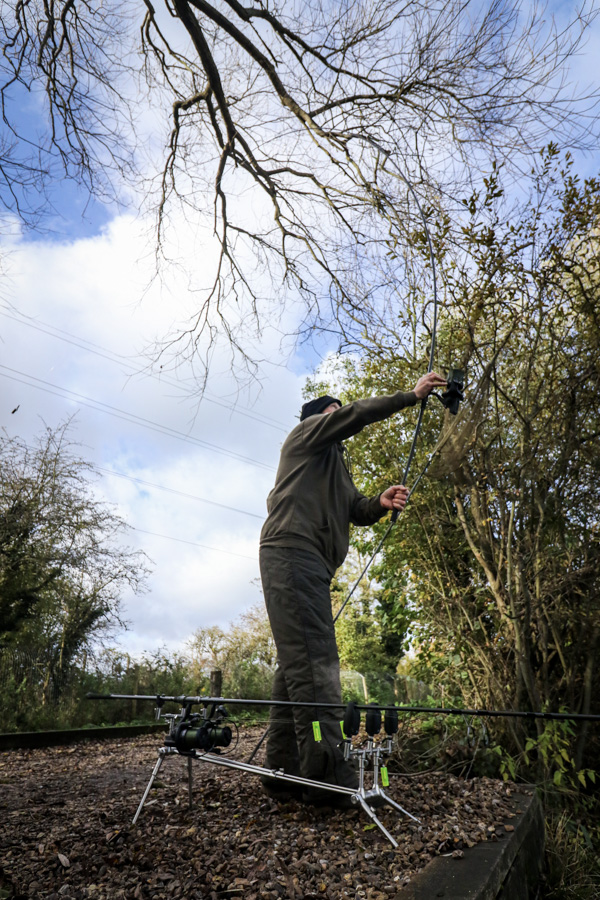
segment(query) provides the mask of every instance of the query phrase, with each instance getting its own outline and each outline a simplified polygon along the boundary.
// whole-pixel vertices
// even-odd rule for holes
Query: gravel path
[[[295,802],[279,805],[264,795],[255,776],[194,763],[194,810],[187,805],[187,763],[179,758],[167,758],[136,827],[130,824],[155,762],[161,739],[152,735],[128,740],[89,741],[80,745],[0,754],[0,899],[38,897],[47,900],[141,900],[162,898],[272,900],[304,898],[385,900],[402,896],[402,886],[435,855],[454,855],[457,865],[468,865],[468,847],[483,840],[497,840],[496,827],[515,816],[509,801],[515,786],[484,778],[464,780],[443,773],[412,776],[390,774],[389,795],[422,821],[418,824],[387,807],[377,813],[400,845],[396,851],[361,811],[341,812],[307,807]],[[250,728],[242,730],[234,758],[246,759],[262,731]]]

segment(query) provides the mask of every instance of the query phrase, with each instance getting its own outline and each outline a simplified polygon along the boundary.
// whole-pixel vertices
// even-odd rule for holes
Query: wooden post
[[[136,662],[135,667],[134,686],[133,693],[138,695],[139,687],[139,678],[140,666]],[[137,700],[133,699],[132,702],[132,719],[136,719],[137,715]]]
[[[218,669],[210,671],[210,697],[221,697],[222,693],[222,670]]]

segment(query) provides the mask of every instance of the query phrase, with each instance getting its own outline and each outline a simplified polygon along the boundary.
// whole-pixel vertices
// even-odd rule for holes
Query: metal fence
[[[378,702],[406,704],[426,702],[428,698],[435,695],[432,686],[408,676],[394,675],[390,673],[362,673],[351,670],[341,670],[342,692],[344,699],[352,699],[367,702],[374,700]]]
[[[0,689],[3,694],[10,694],[15,702],[22,703],[34,700],[40,703],[55,703],[69,683],[69,674],[57,671],[53,654],[22,648],[6,649],[0,650]]]
[[[5,648],[0,651],[0,731],[31,728],[36,720],[51,728],[58,711],[70,707],[77,690],[79,681],[78,674],[71,671],[61,671],[56,664],[56,655],[36,649],[20,648]]]
[[[63,671],[58,667],[56,653],[33,648],[0,648],[0,732],[25,731],[104,722],[131,721],[147,717],[151,711],[137,707],[136,703],[114,704],[108,708],[85,702],[86,690],[122,693],[201,693],[209,688],[207,677],[201,686],[180,658],[175,674],[168,666],[163,672],[158,659],[139,661],[117,651],[103,653],[98,659],[80,659],[75,666]],[[348,701],[409,704],[425,702],[433,693],[429,685],[406,676],[395,676],[390,673],[365,673],[343,670],[341,676],[343,700]],[[248,685],[231,685],[223,685],[229,692],[226,696],[270,697],[270,686],[263,677],[259,685],[252,684],[261,693],[248,692]]]

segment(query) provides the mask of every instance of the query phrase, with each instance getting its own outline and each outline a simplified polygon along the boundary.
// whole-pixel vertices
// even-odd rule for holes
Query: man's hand
[[[381,506],[385,509],[402,511],[405,507],[407,502],[409,491],[405,486],[400,485],[396,485],[390,487],[381,494],[379,499]]]
[[[422,400],[429,396],[430,393],[437,388],[442,387],[447,387],[447,379],[435,372],[431,372],[419,378],[413,390],[419,400]]]

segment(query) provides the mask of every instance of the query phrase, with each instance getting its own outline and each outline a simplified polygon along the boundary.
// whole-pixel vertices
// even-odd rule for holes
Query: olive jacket
[[[283,445],[275,485],[267,499],[268,516],[261,531],[260,546],[304,549],[315,553],[324,561],[331,576],[343,562],[348,550],[350,524],[369,526],[379,520],[386,513],[377,496],[368,498],[357,490],[344,462],[341,441],[358,433],[367,425],[387,418],[404,408],[418,403],[415,393],[398,391],[392,395],[354,401],[330,413],[313,415],[301,422],[290,432]]]

